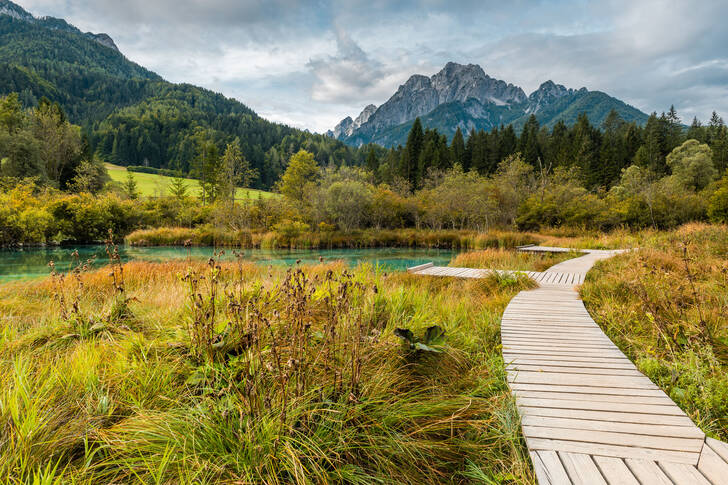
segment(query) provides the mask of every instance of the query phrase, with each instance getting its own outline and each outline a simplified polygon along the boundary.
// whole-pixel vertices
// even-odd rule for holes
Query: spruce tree
[[[418,187],[418,165],[424,141],[424,135],[421,122],[418,116],[414,122],[408,136],[403,155],[403,166],[402,175],[409,181],[413,188]]]
[[[458,163],[462,166],[464,166],[465,143],[463,136],[459,126],[458,126],[454,135],[452,141],[450,149],[451,153],[451,159],[453,163]]]

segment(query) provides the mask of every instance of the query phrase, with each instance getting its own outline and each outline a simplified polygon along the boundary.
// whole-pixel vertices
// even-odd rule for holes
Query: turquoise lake
[[[293,265],[298,259],[305,263],[317,263],[321,257],[326,261],[342,260],[352,267],[366,262],[381,266],[390,271],[402,271],[409,267],[433,261],[436,265],[447,265],[457,252],[448,250],[398,248],[377,248],[373,249],[289,250],[270,250],[260,249],[244,250],[245,259],[264,265],[273,265],[278,266]],[[103,245],[92,246],[35,248],[12,250],[0,250],[0,283],[47,276],[49,272],[48,262],[52,260],[60,271],[66,271],[74,265],[73,251],[78,250],[81,261],[96,257],[92,268],[99,268],[109,262]],[[179,247],[139,247],[120,246],[119,251],[123,261],[146,261],[159,262],[191,258],[198,260],[207,260],[213,255],[214,249],[210,247],[187,248]],[[236,259],[229,248],[221,258],[229,260]]]

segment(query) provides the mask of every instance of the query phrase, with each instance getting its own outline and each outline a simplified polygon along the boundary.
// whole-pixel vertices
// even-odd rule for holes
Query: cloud
[[[330,128],[347,115],[356,116],[367,103],[382,104],[412,73],[431,75],[449,61],[478,63],[492,76],[517,84],[529,93],[548,78],[570,87],[605,91],[645,111],[663,111],[674,103],[685,121],[695,116],[707,120],[713,108],[728,116],[728,31],[719,23],[728,16],[728,3],[720,0],[689,1],[609,0],[603,2],[515,0],[466,0],[458,2],[430,0],[188,0],[18,0],[27,9],[36,14],[63,17],[83,30],[109,33],[126,56],[175,82],[191,82],[235,97],[274,120],[319,131]]]
[[[336,39],[337,51],[335,55],[329,55],[313,58],[307,63],[307,68],[311,71],[315,78],[311,91],[311,96],[314,101],[329,102],[344,102],[371,97],[372,92],[376,92],[378,87],[386,80],[387,73],[382,62],[371,59],[351,37],[342,28],[336,28]]]

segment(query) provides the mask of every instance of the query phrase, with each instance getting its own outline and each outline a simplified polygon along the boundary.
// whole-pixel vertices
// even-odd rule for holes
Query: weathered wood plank
[[[563,392],[550,390],[548,391],[516,390],[511,390],[511,393],[515,396],[523,398],[558,399],[586,401],[626,403],[647,404],[660,404],[667,405],[672,403],[667,396],[649,396],[618,394],[596,394],[573,392]]]
[[[628,467],[641,483],[643,485],[674,485],[672,481],[668,478],[660,468],[655,461],[628,458],[624,460]]]
[[[559,455],[570,478],[575,485],[608,485],[593,460],[589,455],[580,453],[560,452]]]
[[[602,431],[564,428],[552,428],[536,426],[522,426],[525,438],[538,438],[558,440],[565,440],[577,442],[636,447],[636,448],[688,452],[699,454],[702,448],[703,438],[681,438]]]
[[[719,455],[706,443],[701,453],[698,465],[698,470],[709,480],[714,484],[723,483],[728,483],[728,463]]]
[[[554,384],[584,386],[601,387],[616,387],[646,389],[652,389],[656,387],[650,380],[645,377],[627,376],[597,376],[579,375],[559,373],[521,372],[514,373],[509,371],[508,376],[508,382],[538,384]]]
[[[556,452],[552,451],[541,451],[537,452],[531,452],[539,458],[543,468],[543,470],[547,476],[549,481],[553,485],[572,485],[572,481],[570,480],[566,471],[561,461]],[[541,483],[541,479],[539,477],[539,483]]]
[[[568,410],[556,408],[527,407],[517,406],[521,415],[557,417],[562,418],[570,418],[601,421],[616,421],[626,423],[684,426],[694,425],[688,416],[653,415],[649,414],[613,412],[605,411],[581,410]]]
[[[685,413],[677,406],[672,403],[664,405],[641,404],[600,401],[593,401],[558,399],[551,398],[547,399],[540,399],[521,397],[516,393],[516,401],[519,406],[528,407],[535,407],[556,408],[574,410],[592,410],[616,412],[635,413],[662,415],[685,416]]]
[[[699,453],[665,450],[656,450],[644,448],[602,444],[577,442],[571,441],[535,438],[527,438],[527,443],[530,449],[535,450],[550,450],[601,456],[609,456],[621,458],[632,458],[657,461],[666,460],[676,464],[684,464],[693,465],[697,464]]]
[[[667,460],[660,460],[659,465],[670,479],[677,484],[704,485],[712,485],[698,470],[693,464],[684,464]]]
[[[618,458],[610,457],[594,456],[593,458],[597,466],[606,480],[611,485],[640,485],[638,480],[626,465],[622,459]]]
[[[711,438],[706,438],[706,444],[721,457],[723,461],[728,462],[728,444]]]
[[[619,433],[636,434],[682,438],[689,438],[701,440],[704,438],[704,434],[696,426],[675,426],[648,424],[628,423],[616,421],[599,421],[569,418],[549,417],[526,415],[522,417],[522,426],[540,426],[545,427],[614,432]]]
[[[610,368],[588,367],[577,367],[524,364],[512,364],[507,366],[507,370],[520,371],[543,372],[550,372],[595,375],[610,375],[614,376],[618,375],[637,376],[643,375],[635,369],[618,369]]]

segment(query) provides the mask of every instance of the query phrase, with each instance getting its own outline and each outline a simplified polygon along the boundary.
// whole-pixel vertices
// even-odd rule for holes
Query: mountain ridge
[[[535,115],[542,125],[552,126],[560,119],[572,125],[580,113],[586,113],[592,122],[600,126],[610,110],[615,109],[625,120],[645,124],[648,115],[629,105],[600,91],[590,91],[584,87],[577,90],[569,88],[548,79],[528,96],[521,87],[489,76],[478,64],[459,64],[449,61],[442,70],[430,77],[414,74],[384,103],[372,111],[371,105],[366,108],[370,111],[365,122],[356,127],[349,116],[326,134],[357,147],[371,142],[392,147],[405,141],[408,127],[418,116],[426,128],[436,128],[450,138],[458,128],[465,132],[475,129],[489,130],[501,125],[513,124],[516,129],[520,129],[530,115]]]
[[[120,52],[112,38],[107,33],[96,33],[88,32],[84,33],[74,26],[64,20],[49,16],[36,17],[20,6],[8,0],[0,0],[0,16],[5,15],[20,21],[31,23],[37,23],[47,28],[82,34],[104,46]]]
[[[104,34],[85,34],[64,20],[51,17],[35,17],[9,0],[0,0],[0,96],[16,93],[23,107],[34,108],[43,97],[58,104],[72,123],[80,125],[87,138],[90,152],[101,160],[121,165],[141,165],[157,168],[169,168],[188,173],[199,169],[200,146],[213,146],[218,155],[223,153],[228,143],[238,143],[244,156],[259,174],[254,187],[268,189],[281,177],[291,155],[301,149],[310,150],[320,165],[351,163],[357,155],[356,151],[336,140],[266,120],[240,101],[204,88],[182,83],[170,83],[157,74],[129,60],[117,49],[110,47],[113,40]]]

